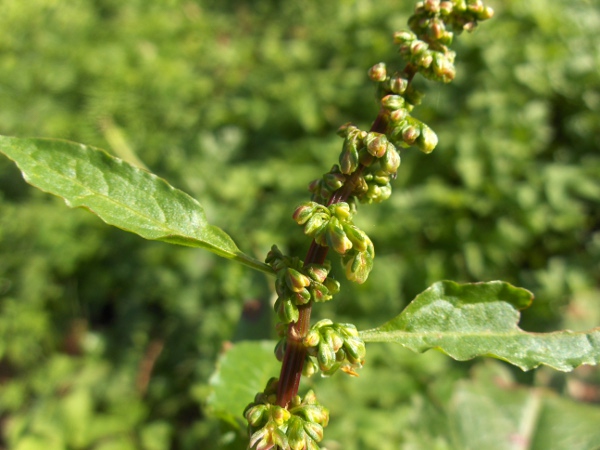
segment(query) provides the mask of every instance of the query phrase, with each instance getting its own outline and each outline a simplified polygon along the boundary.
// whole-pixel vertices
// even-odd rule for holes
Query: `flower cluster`
[[[358,376],[354,369],[363,367],[366,351],[364,342],[359,338],[357,328],[352,324],[334,324],[330,319],[324,319],[313,325],[303,340],[303,344],[308,348],[309,359],[305,367],[308,375],[315,373],[318,366],[324,376],[329,376],[339,370],[351,375]]]
[[[310,301],[321,302],[329,301],[340,289],[339,282],[328,276],[330,269],[329,261],[322,265],[312,264],[304,266],[302,261],[297,257],[292,258],[283,255],[277,246],[273,246],[266,259],[267,264],[271,265],[276,273],[275,289],[278,296],[274,307],[281,321],[286,324],[298,320],[299,313],[298,306],[305,304]]]
[[[293,218],[298,224],[304,226],[304,233],[314,239],[317,244],[331,248],[342,256],[342,262],[345,268],[346,277],[351,281],[362,283],[366,280],[373,266],[374,248],[372,241],[364,232],[352,224],[353,213],[349,204],[344,202],[337,203],[327,206],[312,201],[303,203],[294,210]]]
[[[303,400],[298,396],[294,397],[287,409],[275,404],[275,395],[277,388],[277,378],[272,378],[267,384],[265,391],[256,395],[254,402],[248,405],[245,410],[244,415],[248,422],[250,438],[249,448],[257,450],[268,450],[276,448],[282,450],[319,450],[318,443],[323,439],[323,429],[327,426],[329,419],[329,413],[327,409],[319,404],[313,391],[308,391]]]

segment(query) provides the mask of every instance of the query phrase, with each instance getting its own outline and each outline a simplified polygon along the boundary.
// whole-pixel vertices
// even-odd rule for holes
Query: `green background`
[[[374,87],[365,72],[379,61],[402,67],[390,39],[393,31],[404,28],[412,2],[372,1],[233,1],[1,0],[0,5],[0,134],[65,138],[103,148],[126,159],[138,158],[151,170],[202,202],[210,222],[228,231],[242,250],[262,260],[272,244],[302,257],[309,244],[290,217],[296,204],[308,198],[306,184],[331,168],[342,145],[334,130],[349,120],[366,129],[377,113]],[[457,41],[457,78],[450,86],[418,82],[428,95],[414,114],[436,130],[441,142],[431,156],[406,149],[390,201],[360,208],[356,220],[375,243],[377,258],[369,281],[361,286],[344,284],[337,301],[315,308],[315,317],[355,322],[360,330],[378,325],[398,314],[406,303],[436,280],[453,279],[460,282],[502,279],[535,292],[534,306],[524,313],[522,325],[526,330],[587,329],[600,325],[600,12],[595,1],[495,1],[495,18]],[[271,338],[273,288],[264,276],[203,251],[148,241],[107,226],[84,210],[68,210],[63,202],[27,186],[13,164],[0,158],[0,449],[64,449],[125,450],[245,448],[235,421],[222,421],[209,382],[219,353],[233,340]],[[524,374],[497,363],[456,363],[435,352],[417,356],[395,347],[369,344],[367,365],[357,380],[341,376],[315,381],[319,397],[333,412],[326,436],[328,449],[503,449],[524,441],[523,448],[589,449],[599,447],[600,375],[591,367],[566,375],[543,369]]]

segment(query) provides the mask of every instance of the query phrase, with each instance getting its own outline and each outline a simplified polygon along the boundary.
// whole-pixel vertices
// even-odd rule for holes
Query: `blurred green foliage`
[[[295,205],[307,198],[306,185],[333,165],[342,144],[334,129],[350,120],[366,128],[376,115],[375,91],[365,74],[370,65],[395,58],[390,33],[404,27],[412,2],[345,0],[312,3],[300,1],[115,1],[2,0],[0,26],[0,135],[63,137],[107,149],[124,158],[136,156],[153,171],[200,200],[210,220],[233,236],[242,250],[263,259],[272,243],[302,257],[309,244],[290,217]],[[589,326],[589,317],[599,315],[600,280],[600,12],[593,1],[492,2],[497,17],[457,42],[458,77],[450,86],[424,85],[428,93],[417,113],[440,135],[439,148],[429,156],[406,150],[390,202],[362,208],[356,220],[374,241],[378,256],[368,284],[344,287],[340,299],[316,309],[316,318],[329,317],[368,328],[395,316],[413,296],[440,278],[461,281],[502,279],[535,292],[534,306],[524,313],[524,328],[533,331]],[[206,252],[151,242],[109,227],[85,211],[69,210],[59,201],[28,187],[9,160],[0,158],[0,448],[19,450],[56,449],[181,449],[244,448],[234,427],[209,415],[202,406],[210,391],[208,381],[225,340],[269,337],[271,287],[262,276]],[[317,380],[319,394],[332,411],[328,448],[460,448],[453,396],[470,388],[485,392],[485,382],[465,380],[468,368],[434,354],[421,356],[370,345],[367,368],[360,379]],[[516,375],[521,382],[542,384],[584,400],[600,401],[597,371],[563,376],[543,370],[533,375]]]

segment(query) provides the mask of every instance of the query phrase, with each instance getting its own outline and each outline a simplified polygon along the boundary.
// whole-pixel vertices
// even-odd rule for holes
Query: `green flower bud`
[[[340,167],[343,174],[350,174],[358,168],[359,164],[359,154],[357,149],[348,149],[341,152],[339,159]]]
[[[328,345],[324,345],[321,342],[317,349],[317,353],[316,355],[317,359],[320,369],[324,372],[332,368],[336,361],[335,353],[332,348]]]
[[[341,221],[345,221],[347,219],[352,217],[352,213],[350,209],[350,205],[345,202],[339,202],[328,207],[332,216],[335,217]]]
[[[310,278],[294,269],[287,267],[285,275],[285,281],[287,286],[290,290],[294,292],[298,292],[302,291],[305,287],[310,286],[311,281]]]
[[[328,277],[323,283],[328,290],[331,295],[333,295],[337,294],[340,290],[340,283],[336,280],[332,278]]]
[[[390,119],[394,126],[399,126],[404,122],[408,115],[408,111],[403,108],[395,110],[391,111],[389,115]]]
[[[331,328],[326,328],[323,332],[325,342],[327,342],[327,345],[330,345],[334,352],[338,352],[344,344],[344,340],[342,337],[334,328],[330,327]]]
[[[356,337],[354,338],[349,338],[345,340],[343,348],[346,353],[349,362],[353,364],[358,364],[362,365],[366,354],[366,348],[364,342],[360,338]]]
[[[430,127],[423,123],[421,125],[420,134],[416,141],[418,148],[423,152],[427,154],[432,152],[436,146],[438,142],[438,138],[436,134]]]
[[[342,260],[345,270],[346,277],[351,281],[361,284],[365,282],[373,266],[374,250],[371,243],[365,252],[352,251],[343,257]]]
[[[329,261],[326,261],[326,263],[322,265],[314,263],[307,265],[304,269],[307,274],[314,280],[318,282],[323,283],[327,277],[328,274],[331,269]]]
[[[318,204],[314,202],[304,202],[296,208],[292,216],[298,225],[303,225],[314,213]]]
[[[440,4],[440,14],[445,16],[450,15],[453,9],[453,5],[451,1],[441,1]]]
[[[292,416],[288,424],[287,434],[288,436],[288,442],[290,450],[304,450],[306,446],[306,440],[307,436],[304,430],[305,423],[300,417]]]
[[[328,210],[327,213],[323,212],[315,213],[306,223],[304,227],[304,234],[308,236],[315,237],[315,235],[319,233],[325,229],[328,223],[330,218]]]
[[[310,301],[312,297],[310,291],[305,288],[300,291],[293,294],[294,303],[297,305],[301,305],[306,304]]]
[[[326,241],[328,246],[335,251],[340,254],[345,254],[348,250],[352,248],[352,242],[348,238],[345,233],[342,225],[337,217],[331,217],[327,226],[325,233]]]
[[[387,149],[388,140],[385,134],[374,132],[369,132],[365,140],[368,153],[377,158],[382,157]]]
[[[405,143],[409,145],[412,145],[420,135],[420,128],[417,126],[411,124],[407,124],[402,131],[402,137]]]
[[[304,422],[304,430],[309,437],[315,442],[319,442],[323,439],[323,435],[324,431],[322,426],[320,424],[311,422]]]
[[[391,78],[390,78],[388,82],[388,89],[395,94],[400,94],[400,95],[404,93],[408,85],[408,80],[399,76],[395,76]]]
[[[307,334],[303,339],[302,343],[303,341],[304,346],[309,347],[316,347],[319,343],[321,339],[321,335],[319,331],[313,327]]]
[[[320,283],[315,281],[312,285],[310,291],[311,295],[311,299],[316,302],[324,302],[332,299],[332,296],[326,286]]]
[[[493,17],[494,13],[494,11],[492,7],[486,6],[477,16],[478,20],[482,20],[481,21],[489,19]]]
[[[417,65],[426,69],[427,68],[432,64],[433,59],[432,52],[428,51],[426,51],[418,57],[416,58],[415,62]]]
[[[439,12],[440,10],[440,0],[425,0],[423,4],[424,9],[429,12],[435,14]]]
[[[416,39],[416,35],[413,32],[409,31],[398,31],[400,32],[395,32],[393,36],[394,44],[399,45],[409,42],[410,42]]]
[[[342,187],[346,179],[346,177],[341,173],[328,173],[323,176],[323,181],[330,190],[334,191]]]
[[[368,152],[368,151],[364,146],[359,152],[359,163],[364,166],[368,167],[372,165],[376,158]]]
[[[279,318],[282,322],[286,323],[297,322],[299,315],[299,311],[297,306],[292,300],[288,299],[283,300],[280,296],[275,303],[274,308],[277,313]]]
[[[385,80],[387,76],[386,66],[385,63],[378,63],[370,68],[368,74],[371,80],[376,82],[380,82]]]
[[[366,250],[367,246],[370,241],[366,233],[355,226],[350,224],[344,224],[343,228],[346,235],[351,242],[353,248],[360,252]]]
[[[304,363],[302,374],[306,377],[310,377],[319,371],[318,366],[313,359],[309,355],[305,360],[305,365]]]
[[[280,407],[276,405],[271,405],[270,411],[271,413],[271,417],[275,423],[279,426],[283,424],[288,421],[291,416],[291,414],[287,409]]]
[[[389,174],[395,174],[397,171],[401,162],[400,155],[393,144],[388,142],[387,150],[384,155],[380,160],[380,165],[383,170]]]
[[[399,95],[390,94],[385,96],[381,99],[381,104],[383,108],[390,110],[396,110],[404,107],[405,101],[403,97]]]
[[[431,66],[434,75],[442,82],[447,83],[453,80],[455,75],[454,58],[454,52],[448,52],[447,54],[443,54],[439,52],[433,52],[433,60]]]
[[[338,127],[337,134],[340,136],[345,138],[351,131],[356,130],[356,126],[354,125],[350,122]]]
[[[256,405],[246,410],[244,415],[249,424],[254,427],[261,427],[267,422],[268,418],[268,405]]]
[[[414,40],[410,45],[410,52],[413,57],[417,57],[420,56],[428,50],[429,46],[426,42],[419,40]]]

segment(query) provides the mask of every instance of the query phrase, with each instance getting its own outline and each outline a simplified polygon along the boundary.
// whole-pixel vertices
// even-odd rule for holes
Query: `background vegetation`
[[[330,168],[342,144],[333,131],[349,120],[367,128],[376,115],[374,90],[365,73],[372,64],[395,58],[390,33],[404,27],[412,2],[353,0],[310,2],[175,0],[160,2],[101,0],[2,0],[0,23],[0,135],[62,137],[103,148],[128,160],[137,159],[204,204],[210,221],[231,233],[243,250],[263,259],[272,243],[302,257],[309,244],[290,217],[295,204],[307,198],[306,184]],[[524,313],[523,328],[533,331],[600,326],[600,12],[593,1],[496,1],[496,17],[475,33],[458,39],[458,78],[449,86],[431,85],[419,116],[437,131],[441,144],[431,156],[405,150],[391,201],[370,207],[356,218],[375,243],[377,258],[368,284],[343,287],[343,299],[316,309],[317,316],[355,322],[360,329],[376,326],[397,314],[415,295],[438,279],[465,281],[502,279],[535,292],[535,305]],[[9,160],[0,158],[0,448],[20,450],[55,449],[127,450],[243,448],[237,429],[206,404],[217,357],[229,340],[270,338],[272,288],[264,277],[206,252],[147,241],[107,226],[84,210],[67,210],[62,202],[27,186]],[[499,363],[459,364],[433,352],[417,356],[392,346],[370,345],[367,366],[359,379],[316,380],[322,402],[331,408],[328,449],[431,449],[502,448],[494,436],[513,432],[521,448],[599,448],[600,378],[595,368],[582,368],[567,376],[544,369],[523,375]]]

